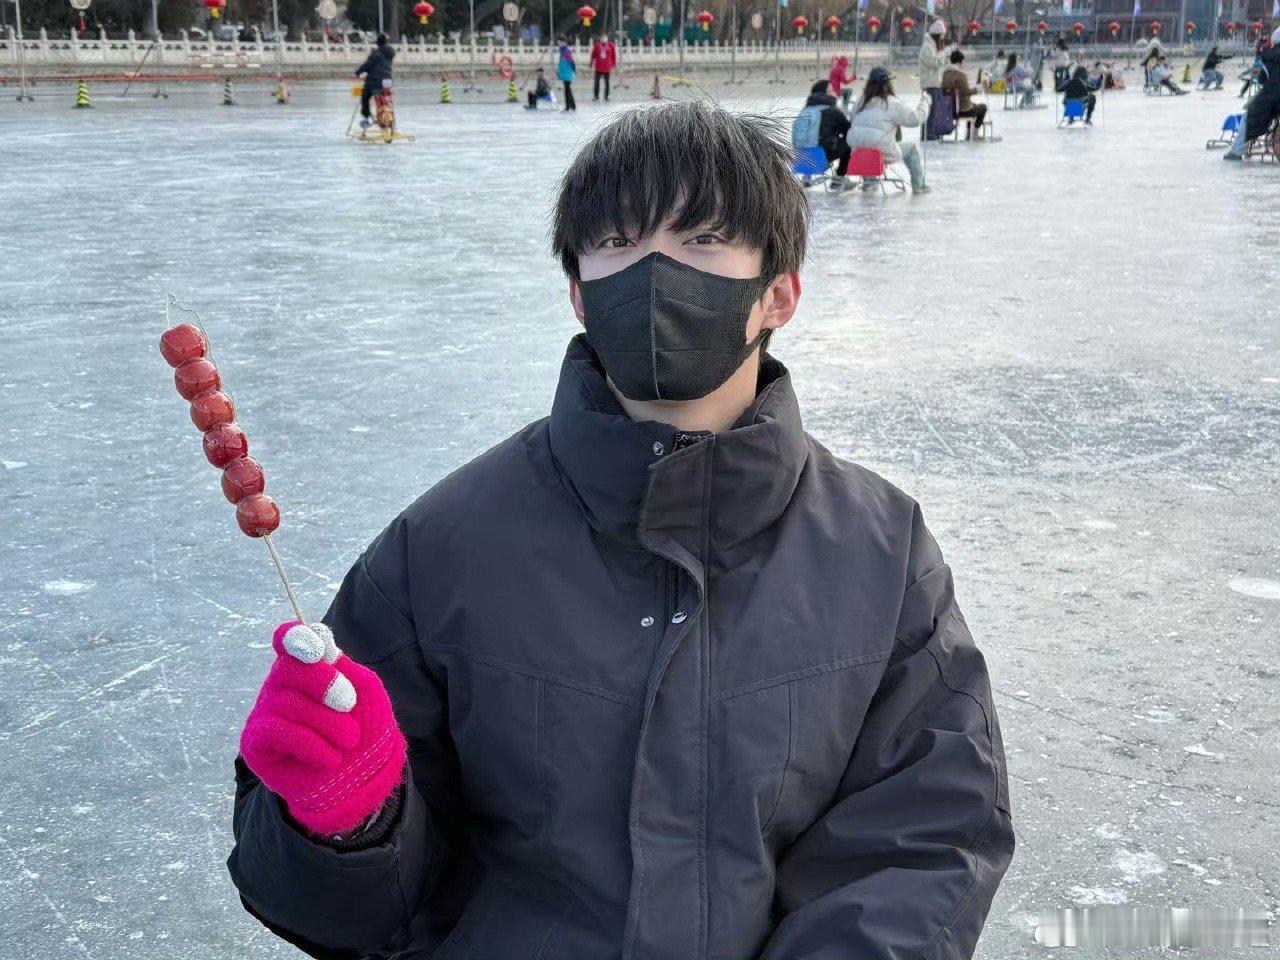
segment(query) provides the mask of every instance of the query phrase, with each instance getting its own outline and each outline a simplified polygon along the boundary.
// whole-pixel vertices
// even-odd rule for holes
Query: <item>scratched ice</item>
[[[607,113],[584,102],[577,117],[432,101],[434,90],[404,85],[399,116],[417,144],[364,148],[341,139],[351,102],[339,84],[276,107],[262,88],[238,91],[244,107],[221,108],[209,87],[122,103],[95,86],[95,111],[70,111],[70,91],[42,85],[34,106],[0,98],[0,411],[0,907],[3,957],[206,958],[294,956],[241,910],[225,874],[235,739],[269,657],[269,629],[288,614],[262,545],[241,536],[155,347],[165,290],[202,310],[252,446],[286,515],[277,539],[306,611],[321,612],[357,551],[403,506],[437,478],[547,409],[563,345],[574,328],[562,278],[545,252],[549,192],[575,148]],[[1054,130],[1052,111],[995,114],[999,145],[928,145],[929,197],[819,196],[802,310],[776,347],[794,371],[811,432],[915,494],[955,570],[959,600],[990,661],[1008,756],[1019,852],[989,919],[981,956],[1036,956],[1024,918],[1076,891],[1121,891],[1130,902],[1268,907],[1279,878],[1268,837],[1278,829],[1271,776],[1279,763],[1275,722],[1277,375],[1280,180],[1274,168],[1225,164],[1202,146],[1237,102],[1230,93],[1155,100],[1132,91],[1106,98],[1094,130]],[[751,87],[738,103],[764,111],[796,107],[798,83],[781,100],[776,88]],[[1120,842],[1159,863],[1192,862],[1205,869],[1135,870],[1117,859]]]

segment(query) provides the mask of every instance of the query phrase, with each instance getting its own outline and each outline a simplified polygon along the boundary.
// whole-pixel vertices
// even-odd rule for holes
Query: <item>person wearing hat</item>
[[[919,80],[922,91],[928,95],[931,110],[941,96],[942,73],[946,67],[951,45],[946,42],[947,26],[941,19],[937,19],[929,26],[927,34],[921,45],[918,64]],[[938,139],[931,135],[926,123],[923,130],[923,139]]]
[[[1265,79],[1258,93],[1250,100],[1246,110],[1245,123],[1240,126],[1224,160],[1241,161],[1247,142],[1265,134],[1280,115],[1280,26],[1271,34],[1269,47],[1258,51],[1258,59],[1264,70]]]
[[[866,84],[853,103],[847,140],[852,149],[871,147],[879,150],[886,164],[900,161],[909,169],[913,193],[924,193],[931,190],[926,183],[921,149],[915,141],[900,138],[900,128],[920,126],[929,114],[929,99],[923,91],[917,105],[913,108],[894,94],[893,75],[884,67],[877,66],[869,72]]]

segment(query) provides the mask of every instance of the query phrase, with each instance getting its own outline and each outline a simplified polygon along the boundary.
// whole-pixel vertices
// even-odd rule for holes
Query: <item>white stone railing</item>
[[[369,44],[312,40],[290,41],[279,44],[260,39],[251,42],[193,39],[183,31],[175,38],[162,38],[158,43],[130,32],[123,38],[108,38],[105,33],[49,38],[43,29],[36,38],[28,36],[19,43],[11,30],[0,38],[0,70],[16,66],[21,58],[27,66],[87,66],[173,69],[220,67],[274,67],[278,60],[286,67],[357,66],[372,49]],[[489,68],[508,55],[516,67],[548,66],[554,61],[545,45],[527,41],[507,42],[476,36],[474,47],[460,37],[435,36],[406,39],[396,45],[396,67],[467,67],[474,61],[479,68]],[[740,43],[735,50],[725,43],[686,45],[683,59],[689,67],[727,65],[733,60],[745,65],[774,62],[825,64],[836,51],[851,53],[852,42],[833,43],[826,39],[785,41],[780,50],[766,43]],[[624,40],[618,44],[620,68],[641,70],[649,66],[675,66],[681,53],[676,45],[649,46]],[[589,44],[574,44],[580,72],[588,69]],[[883,57],[884,44],[862,46],[875,59],[877,48]]]

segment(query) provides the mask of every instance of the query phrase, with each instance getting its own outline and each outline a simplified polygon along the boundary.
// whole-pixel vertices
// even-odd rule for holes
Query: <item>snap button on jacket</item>
[[[550,414],[445,478],[402,513],[354,564],[325,618],[345,652],[380,673],[410,745],[407,778],[394,826],[363,850],[314,843],[287,821],[279,801],[239,763],[231,873],[247,907],[273,930],[317,957],[432,957],[663,960],[969,958],[1014,848],[1003,747],[986,669],[953,596],[951,575],[913,500],[873,473],[835,457],[804,432],[788,372],[766,356],[755,402],[729,432],[679,435],[667,424],[631,421],[617,404],[583,336],[570,343]]]

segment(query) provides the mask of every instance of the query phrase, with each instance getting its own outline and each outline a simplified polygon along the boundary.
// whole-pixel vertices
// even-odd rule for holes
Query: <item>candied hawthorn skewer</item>
[[[190,403],[190,419],[203,434],[203,448],[209,463],[223,470],[221,484],[224,496],[235,505],[238,527],[248,536],[262,539],[266,545],[290,603],[299,621],[306,622],[270,535],[280,524],[280,511],[273,499],[265,494],[265,474],[257,461],[248,456],[248,438],[236,421],[234,403],[222,390],[221,376],[209,355],[208,338],[195,325],[183,323],[165,330],[160,340],[160,351],[166,362],[174,368],[174,383],[179,394]]]

